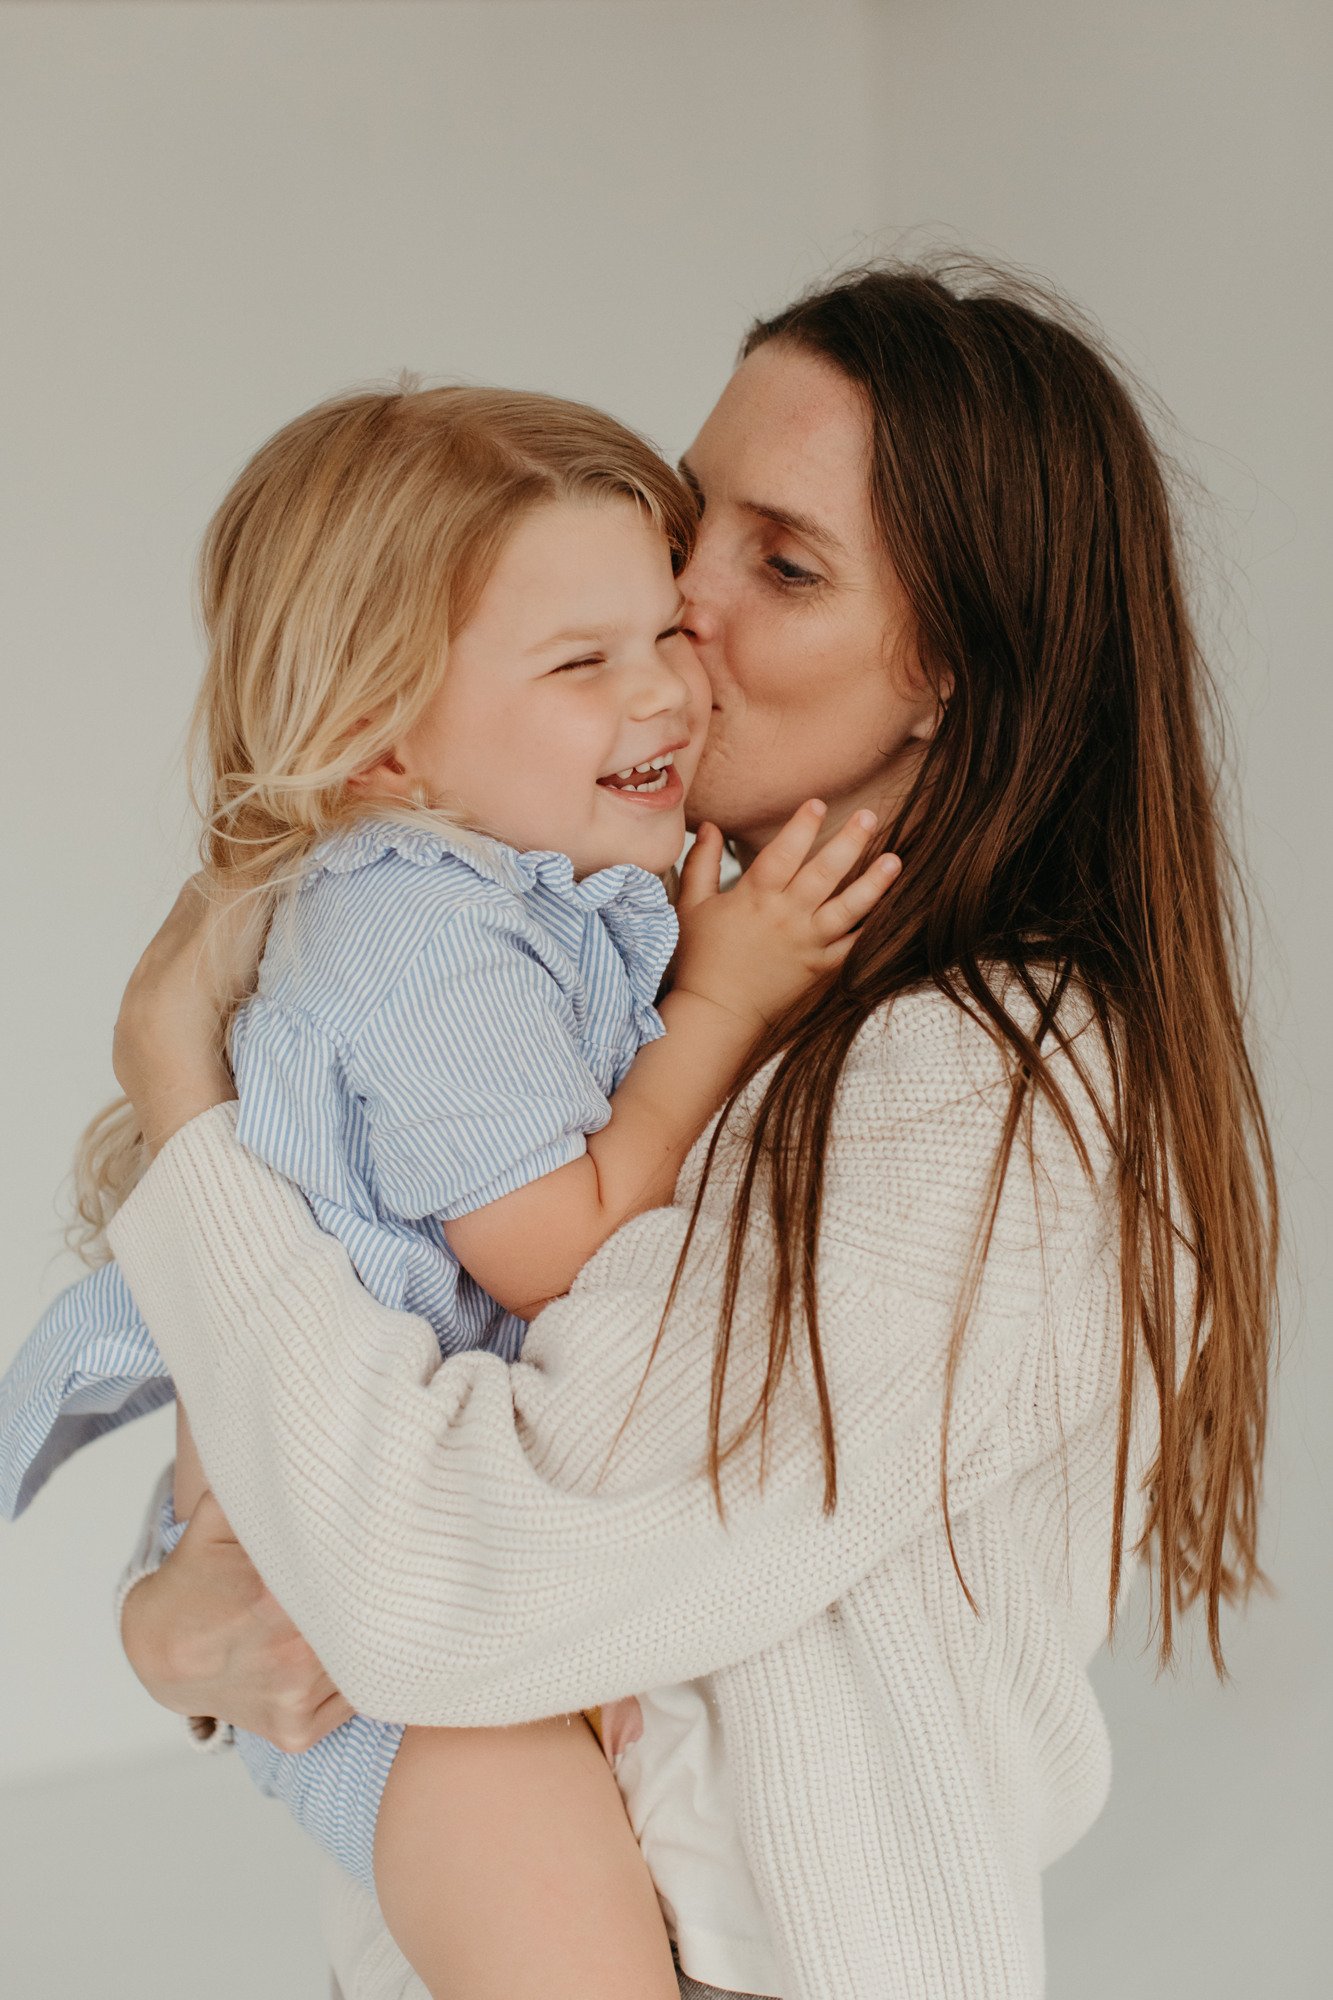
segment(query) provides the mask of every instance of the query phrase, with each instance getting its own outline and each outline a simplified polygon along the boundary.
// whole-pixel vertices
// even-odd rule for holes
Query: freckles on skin
[[[936,717],[935,698],[916,669],[910,608],[882,546],[870,503],[871,435],[868,412],[859,391],[828,362],[781,343],[771,343],[742,363],[685,459],[704,505],[698,546],[681,582],[687,601],[687,629],[713,686],[715,707],[708,743],[688,804],[691,821],[714,818],[747,850],[767,841],[805,798],[816,794],[829,802],[829,832],[861,805],[885,817],[905,793]]]

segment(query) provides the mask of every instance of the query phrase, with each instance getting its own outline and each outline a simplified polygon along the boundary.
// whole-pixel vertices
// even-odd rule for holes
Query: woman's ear
[[[929,742],[937,732],[947,709],[954,689],[954,677],[947,673],[937,685],[927,685],[925,692],[925,711],[911,733],[918,741]]]
[[[908,731],[909,740],[928,744],[938,731],[953,692],[954,682],[952,675],[947,675],[938,683],[929,682],[918,667],[916,682],[916,715]]]

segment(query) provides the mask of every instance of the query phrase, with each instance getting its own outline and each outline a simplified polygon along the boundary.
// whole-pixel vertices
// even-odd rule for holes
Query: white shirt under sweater
[[[1093,1179],[1044,1105],[1006,1180],[955,1386],[949,1457],[954,1544],[979,1615],[957,1585],[939,1512],[939,1434],[944,1358],[1008,1102],[1004,1062],[985,1031],[940,995],[905,997],[863,1029],[843,1075],[828,1166],[819,1276],[823,1345],[838,1438],[839,1506],[827,1517],[808,1370],[790,1367],[771,1412],[769,1478],[759,1486],[756,1445],[727,1465],[720,1523],[702,1467],[719,1279],[737,1148],[720,1161],[667,1334],[628,1421],[685,1232],[690,1169],[673,1208],[640,1218],[618,1234],[532,1328],[518,1364],[474,1352],[439,1361],[428,1327],[373,1302],[291,1189],[238,1148],[226,1106],[178,1133],[113,1225],[114,1247],[177,1380],[217,1494],[265,1579],[357,1707],[427,1725],[507,1724],[710,1675],[743,1839],[791,2000],[1027,2000],[1043,1989],[1039,1871],[1077,1839],[1100,1810],[1110,1774],[1106,1734],[1084,1669],[1105,1629],[1118,1399],[1119,1290],[1109,1154],[1091,1113],[1082,1121]],[[768,1256],[759,1231],[738,1306],[730,1416],[748,1410],[763,1363]],[[1142,1421],[1130,1490],[1152,1443]]]

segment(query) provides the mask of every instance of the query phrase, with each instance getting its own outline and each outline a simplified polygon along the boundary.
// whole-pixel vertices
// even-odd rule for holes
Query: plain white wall
[[[678,449],[722,383],[743,322],[843,255],[924,222],[1047,272],[1090,306],[1183,423],[1199,466],[1225,502],[1226,679],[1246,768],[1249,853],[1276,935],[1259,977],[1295,1249],[1266,1548],[1280,1595],[1231,1632],[1236,1685],[1219,1695],[1200,1664],[1177,1685],[1154,1684],[1130,1631],[1095,1671],[1116,1744],[1117,1785],[1100,1825],[1049,1878],[1052,2000],[1323,1991],[1327,1975],[1329,1502],[1319,1474],[1331,1427],[1326,1239],[1329,793],[1327,609],[1317,557],[1328,544],[1328,9],[1274,0],[721,0],[497,0],[497,4],[126,4],[0,6],[0,249],[10,307],[4,326],[3,674],[8,738],[5,1028],[10,1067],[0,1360],[67,1276],[52,1200],[80,1124],[111,1087],[106,1042],[123,977],[177,879],[188,846],[175,752],[198,665],[188,606],[190,559],[212,504],[252,444],[319,394],[400,367],[541,386],[602,402]],[[96,1448],[58,1477],[18,1528],[0,1531],[0,1776],[132,1754],[175,1737],[133,1682],[108,1632],[107,1593],[170,1435],[157,1419]]]
[[[2,609],[5,741],[4,1045],[11,1051],[0,1201],[0,1361],[7,1361],[48,1298],[76,1272],[61,1246],[54,1199],[85,1118],[114,1091],[108,1044],[120,989],[189,857],[178,746],[200,661],[190,613],[191,562],[205,521],[242,460],[271,429],[328,392],[402,368],[535,387],[601,402],[678,452],[723,384],[746,319],[777,304],[870,223],[863,14],[841,0],[701,0],[701,4],[287,5],[0,5],[0,264],[4,284]],[[106,1606],[155,1471],[170,1454],[170,1418],[156,1417],[84,1453],[0,1539],[0,1778],[175,1742],[175,1724],[146,1700],[117,1651]]]
[[[880,225],[945,223],[967,242],[1045,272],[1088,305],[1181,424],[1186,455],[1219,498],[1209,591],[1218,673],[1231,704],[1246,804],[1244,840],[1271,934],[1260,938],[1256,990],[1290,1226],[1283,1364],[1279,1377],[1263,1551],[1278,1594],[1226,1628],[1235,1685],[1219,1692],[1202,1653],[1176,1683],[1156,1682],[1143,1656],[1141,1606],[1094,1677],[1111,1725],[1117,1775],[1104,1818],[1046,1881],[1053,2000],[1119,2000],[1125,1993],[1238,2000],[1263,1992],[1305,1996],[1329,1992],[1332,1757],[1328,1662],[1333,1643],[1329,1450],[1333,1427],[1327,1192],[1333,1183],[1333,1046],[1329,1034],[1333,699],[1329,595],[1333,402],[1329,387],[1333,197],[1333,10],[1313,0],[887,0],[876,9],[875,128]]]

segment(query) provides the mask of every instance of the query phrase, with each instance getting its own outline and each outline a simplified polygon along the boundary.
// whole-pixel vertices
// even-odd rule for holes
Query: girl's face
[[[579,877],[627,861],[659,875],[671,867],[685,842],[683,796],[694,775],[709,720],[709,687],[690,643],[680,629],[681,595],[664,538],[628,499],[550,503],[525,517],[511,535],[467,625],[452,639],[443,683],[415,728],[394,749],[397,771],[381,765],[360,780],[366,790],[425,793],[516,848],[565,852]]]
[[[937,700],[918,669],[906,599],[885,557],[870,508],[870,420],[859,392],[830,363],[776,341],[760,349],[739,367],[681,465],[704,509],[697,549],[679,581],[686,600],[683,622],[712,687],[713,724],[689,803],[690,823],[715,820],[749,858],[810,795],[826,800],[830,833],[860,806],[887,818],[905,795],[937,719]]]

